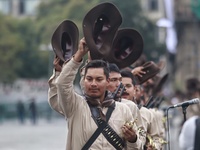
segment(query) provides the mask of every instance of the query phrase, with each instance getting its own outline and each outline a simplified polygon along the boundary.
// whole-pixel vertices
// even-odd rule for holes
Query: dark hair
[[[193,94],[197,92],[200,94],[200,82],[197,78],[193,77],[194,78],[189,78],[185,81],[186,83],[186,91],[188,98],[193,98]]]
[[[199,91],[200,89],[200,81],[196,78],[190,78],[186,80],[186,90],[192,92]]]
[[[130,71],[126,70],[121,70],[121,75],[122,77],[126,77],[131,78],[132,82],[132,83],[135,87],[136,83],[134,77],[134,76]]]
[[[120,70],[117,65],[113,63],[109,63],[109,68],[110,72],[115,72],[120,73]]]
[[[110,78],[109,77],[109,73],[110,71],[109,70],[108,63],[102,60],[93,60],[89,62],[85,67],[85,71],[84,76],[86,75],[88,69],[91,68],[103,68],[105,76],[106,76],[106,79]]]

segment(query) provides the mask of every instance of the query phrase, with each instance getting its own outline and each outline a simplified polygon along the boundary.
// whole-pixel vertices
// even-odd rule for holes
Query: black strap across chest
[[[90,108],[92,114],[92,118],[93,118],[98,127],[96,130],[87,142],[82,149],[83,150],[88,150],[89,148],[101,133],[104,135],[104,136],[108,141],[111,144],[118,150],[122,150],[125,144],[124,143],[124,142],[113,129],[109,126],[108,122],[114,109],[115,109],[115,103],[112,104],[112,105],[108,107],[108,110],[106,114],[106,121],[102,120],[99,116],[99,115],[98,111],[96,107],[92,107],[92,106],[88,104]]]

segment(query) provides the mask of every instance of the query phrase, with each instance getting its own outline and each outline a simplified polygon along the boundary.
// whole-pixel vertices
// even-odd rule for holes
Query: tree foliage
[[[1,20],[0,24],[1,28],[0,39],[0,57],[1,55],[0,64],[0,68],[1,72],[0,76],[0,80],[5,82],[12,81],[17,77],[17,73],[16,72],[22,65],[22,60],[21,60],[17,57],[16,56],[21,52],[25,45],[24,44],[20,39],[20,38],[19,34],[16,33],[17,27],[14,25],[18,24],[18,21],[10,17],[6,17],[6,18],[2,15],[0,15],[0,20]],[[15,24],[12,23],[15,22]]]
[[[46,56],[42,56],[38,50],[37,33],[36,35],[34,24],[32,20],[28,19],[19,20],[15,18],[13,18],[9,16],[0,15],[1,22],[0,23],[1,28],[0,37],[0,53],[1,57],[0,62],[0,69],[2,73],[0,75],[0,82],[8,83],[12,83],[16,78],[36,78],[41,77],[47,75],[48,69],[44,69],[46,66],[48,62],[45,60],[47,60]]]
[[[22,21],[21,21],[18,27],[18,30],[20,35],[23,39],[24,45],[25,43],[25,48],[20,52],[18,57],[22,60],[23,64],[21,68],[21,69],[18,70],[18,75],[23,78],[36,78],[47,77],[48,71],[48,53],[43,51],[40,51],[39,47],[40,45],[40,41],[37,39],[38,35],[35,28],[35,23],[33,20],[27,19]]]

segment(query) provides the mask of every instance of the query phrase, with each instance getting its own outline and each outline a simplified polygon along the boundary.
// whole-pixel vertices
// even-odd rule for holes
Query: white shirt
[[[185,122],[182,128],[179,138],[179,144],[180,150],[192,150],[194,149],[195,135],[196,128],[196,124],[195,122],[198,117],[199,116],[195,116],[193,117],[192,117]]]

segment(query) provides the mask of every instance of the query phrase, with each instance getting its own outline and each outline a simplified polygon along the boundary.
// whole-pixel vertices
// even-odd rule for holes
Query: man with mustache
[[[106,62],[99,60],[94,60],[88,63],[85,67],[83,83],[84,85],[84,96],[77,94],[74,90],[73,86],[73,82],[80,66],[81,66],[83,57],[89,50],[85,47],[85,40],[81,38],[78,50],[75,54],[72,59],[64,63],[60,75],[54,80],[56,87],[50,81],[49,98],[49,103],[51,99],[57,100],[57,104],[53,105],[52,104],[52,108],[57,108],[65,117],[68,121],[68,128],[67,149],[72,150],[70,149],[77,150],[84,149],[84,147],[87,142],[93,135],[99,127],[103,125],[108,123],[109,125],[116,134],[113,134],[113,136],[118,136],[118,139],[122,139],[122,143],[115,142],[116,138],[110,135],[113,140],[114,144],[107,139],[109,139],[105,134],[106,130],[96,137],[96,138],[88,148],[96,150],[103,149],[111,150],[114,149],[121,149],[125,150],[134,149],[141,149],[142,147],[141,141],[138,137],[136,126],[128,126],[130,125],[125,123],[134,120],[128,107],[124,104],[116,102],[110,97],[106,89],[109,83],[109,70]],[[113,112],[110,115],[110,120],[107,115],[110,110]],[[100,119],[100,123],[98,122]]]
[[[146,135],[147,139],[147,142],[145,146],[145,149],[150,150],[154,149],[158,150],[162,149],[162,146],[160,142],[156,140],[154,140],[154,138],[157,139],[157,136],[158,138],[160,132],[159,131],[158,125],[156,122],[154,115],[151,111],[144,107],[140,105],[139,105],[141,117],[142,117],[143,123],[147,133]],[[136,100],[135,98],[137,94],[135,93],[138,92],[139,92],[138,86],[135,85],[134,78],[133,74],[130,71],[126,70],[122,70],[121,73],[122,78],[122,82],[125,87],[126,91],[122,96],[122,98],[125,98],[134,102],[137,104],[139,104],[136,102],[138,101],[141,101],[141,97],[137,96],[137,101]]]
[[[136,121],[135,122],[137,126],[139,131],[140,131],[140,135],[139,136],[142,141],[144,145],[146,141],[145,131],[147,130],[144,127],[142,119],[138,108],[136,104],[128,99],[130,98],[125,96],[127,92],[125,90],[123,93],[122,91],[123,98],[119,95],[117,95],[115,100],[125,104],[130,108],[133,118],[135,118]],[[109,63],[109,71],[110,69],[109,77],[110,81],[107,87],[108,91],[112,92],[110,93],[115,93],[115,92],[120,85],[121,81],[122,81],[122,77],[119,69],[117,65],[113,63]],[[121,92],[120,89],[118,93],[119,94]]]

